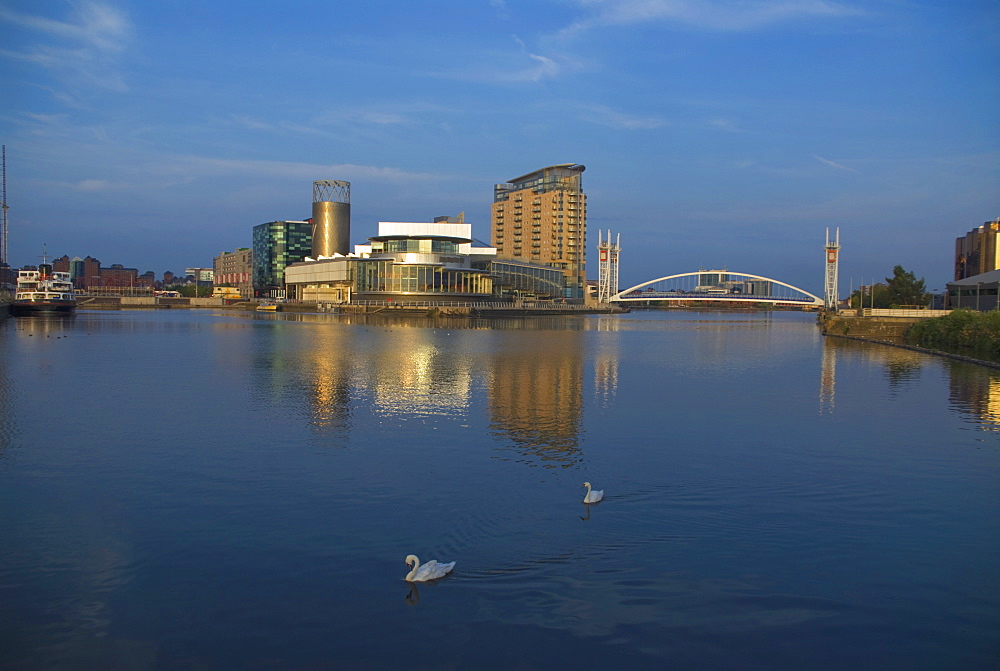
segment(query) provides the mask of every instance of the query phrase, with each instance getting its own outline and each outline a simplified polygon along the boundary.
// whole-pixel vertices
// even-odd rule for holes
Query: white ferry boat
[[[70,273],[53,271],[50,263],[40,263],[37,270],[19,270],[14,300],[11,306],[11,313],[16,316],[23,316],[41,313],[72,313],[77,305]]]

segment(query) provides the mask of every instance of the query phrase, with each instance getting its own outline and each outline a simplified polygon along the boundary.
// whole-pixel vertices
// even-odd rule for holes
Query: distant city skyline
[[[214,255],[252,245],[252,227],[268,221],[308,219],[314,180],[346,180],[352,184],[352,246],[375,234],[378,221],[423,221],[464,211],[476,237],[488,240],[494,185],[545,165],[584,163],[583,190],[588,194],[587,272],[596,280],[597,230],[621,234],[621,287],[669,274],[716,267],[770,276],[821,294],[825,228],[841,230],[840,292],[887,277],[898,263],[938,291],[952,278],[955,238],[1000,215],[1000,126],[994,113],[1000,100],[1000,7],[986,0],[961,3],[803,0],[740,2],[720,0],[501,0],[350,4],[304,1],[287,10],[262,3],[158,3],[43,0],[29,4],[0,0],[0,82],[9,95],[0,120],[0,142],[7,146],[10,265],[37,264],[44,244],[50,255],[89,256],[157,273],[211,265]]]

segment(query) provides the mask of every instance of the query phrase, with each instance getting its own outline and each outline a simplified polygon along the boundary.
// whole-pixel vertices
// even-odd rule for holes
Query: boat
[[[261,301],[256,307],[256,311],[278,311],[278,306],[276,302],[272,301]]]
[[[74,312],[77,304],[70,273],[57,271],[53,271],[51,263],[40,263],[37,270],[19,270],[14,299],[11,305],[11,313],[16,316],[27,316],[35,314],[56,313],[65,314]]]

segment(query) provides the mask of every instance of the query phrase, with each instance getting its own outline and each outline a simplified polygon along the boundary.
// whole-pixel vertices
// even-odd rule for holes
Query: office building
[[[253,283],[252,250],[248,248],[239,248],[233,252],[224,252],[213,258],[214,286],[228,286],[237,288],[242,298],[253,298]]]
[[[559,269],[564,278],[563,298],[580,302],[585,298],[586,276],[585,264],[586,250],[586,197],[582,189],[582,175],[585,165],[567,163],[543,168],[495,186],[491,226],[491,238],[499,259],[519,260]]]
[[[302,261],[311,253],[312,241],[312,224],[307,221],[274,221],[257,225],[253,229],[252,261],[253,265],[252,279],[255,295],[284,297],[285,268],[293,263]]]
[[[995,220],[986,222],[963,236],[956,239],[955,252],[955,266],[954,279],[959,280],[1000,269],[1000,217]]]

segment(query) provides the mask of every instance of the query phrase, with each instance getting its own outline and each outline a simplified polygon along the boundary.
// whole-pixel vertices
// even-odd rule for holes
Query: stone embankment
[[[821,313],[819,317],[820,326],[824,335],[843,336],[895,344],[904,342],[906,334],[912,326],[921,319],[916,317],[892,317],[856,316],[839,313]]]
[[[988,367],[1000,369],[1000,363],[951,352],[947,352],[906,344],[906,336],[910,328],[916,323],[927,317],[909,316],[858,316],[854,314],[836,313],[820,313],[819,320],[821,331],[825,336],[840,337],[877,343],[944,357]],[[925,311],[928,317],[940,316],[948,311]]]

